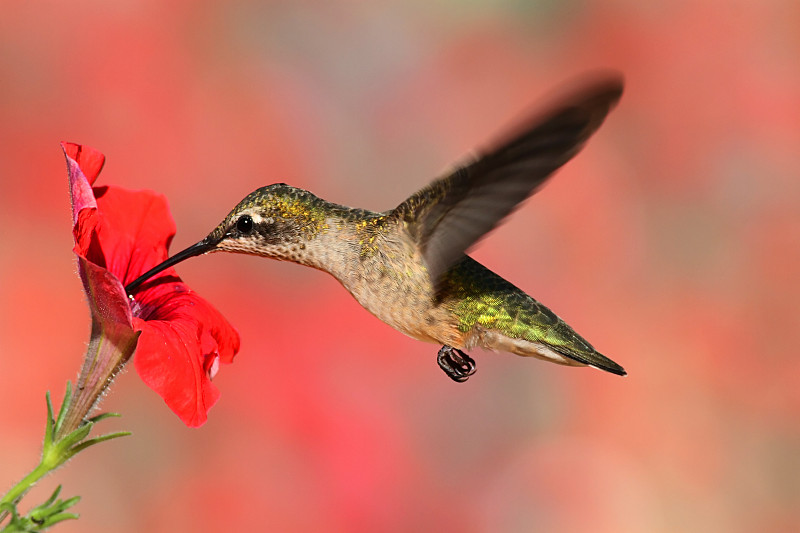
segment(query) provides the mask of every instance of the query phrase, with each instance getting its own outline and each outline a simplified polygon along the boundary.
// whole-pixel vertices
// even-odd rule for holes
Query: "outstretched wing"
[[[441,275],[463,256],[469,247],[501,222],[517,205],[535,192],[551,174],[577,154],[591,135],[597,130],[621,96],[624,87],[620,75],[606,75],[581,82],[580,88],[559,99],[472,161],[414,194],[394,210],[392,215],[405,222],[419,243],[431,278],[438,287]]]

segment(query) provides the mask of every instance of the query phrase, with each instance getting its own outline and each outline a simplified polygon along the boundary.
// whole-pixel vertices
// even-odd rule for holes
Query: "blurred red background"
[[[124,414],[105,429],[130,429],[135,435],[85,452],[36,488],[29,505],[63,482],[66,495],[81,494],[79,521],[58,526],[61,532],[361,531],[742,532],[800,530],[800,282],[800,32],[800,5],[796,2],[424,2],[5,2],[0,24],[0,157],[0,488],[9,486],[36,464],[42,435],[46,389],[60,399],[67,379],[75,380],[89,332],[89,319],[73,257],[66,172],[59,140],[93,145],[109,158],[99,182],[166,193],[178,226],[173,252],[203,237],[244,195],[265,184],[284,181],[336,202],[379,210],[390,209],[570,76],[601,66],[624,71],[628,85],[621,104],[584,152],[472,255],[551,307],[597,347],[627,368],[628,378],[477,351],[478,372],[467,384],[452,384],[435,364],[436,347],[406,338],[364,312],[332,278],[313,270],[256,258],[219,254],[189,261],[177,268],[187,282],[221,309],[242,334],[241,354],[215,380],[223,394],[204,428],[188,430],[129,369],[117,379],[101,408]]]

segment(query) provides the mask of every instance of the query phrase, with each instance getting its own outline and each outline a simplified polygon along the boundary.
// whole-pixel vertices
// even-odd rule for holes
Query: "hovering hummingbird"
[[[155,274],[190,257],[220,251],[257,255],[313,267],[333,275],[365,309],[397,330],[416,339],[442,345],[436,361],[451,379],[461,383],[475,372],[475,361],[462,351],[476,347],[534,357],[565,365],[594,367],[619,375],[627,374],[622,367],[598,352],[553,312],[515,286],[465,254],[472,245],[502,221],[520,203],[536,191],[560,167],[577,154],[619,100],[624,86],[619,75],[607,75],[587,80],[522,124],[514,133],[470,161],[418,191],[394,209],[382,213],[330,203],[305,190],[280,183],[261,187],[244,198],[208,236],[153,268],[125,287],[129,295]]]

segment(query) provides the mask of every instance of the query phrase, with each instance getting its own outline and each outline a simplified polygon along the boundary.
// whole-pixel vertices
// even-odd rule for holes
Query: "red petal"
[[[166,198],[151,191],[130,191],[116,187],[95,187],[94,192],[99,208],[100,221],[97,232],[99,241],[109,268],[125,285],[150,268],[167,258],[167,250],[175,231],[175,224],[170,214]],[[175,276],[173,269],[168,269],[162,276]]]
[[[67,157],[77,163],[90,185],[94,183],[103,167],[105,160],[105,156],[100,152],[90,147],[73,143],[65,142],[61,142],[62,149]]]
[[[66,157],[68,171],[70,191],[72,203],[73,233],[76,244],[74,251],[80,255],[86,256],[94,230],[97,224],[96,214],[97,206],[91,186],[79,164],[71,154],[80,153],[79,146],[67,143],[61,143]]]
[[[135,360],[136,369],[143,381],[160,395],[171,409],[189,426],[199,426],[206,421],[207,412],[217,401],[220,394],[209,378],[208,372],[216,357],[223,363],[230,363],[239,348],[239,338],[237,333],[217,310],[180,282],[167,282],[154,286],[146,291],[142,301],[147,302],[139,315],[146,320],[136,320],[136,327],[142,330]]]
[[[204,377],[195,352],[191,347],[197,342],[195,329],[185,322],[158,321],[146,323],[137,320],[137,327],[142,327],[142,334],[139,339],[138,347],[134,361],[138,373],[144,382],[164,399],[167,404],[185,424],[191,427],[198,427],[207,421],[207,412],[218,400],[220,393],[210,380]]]

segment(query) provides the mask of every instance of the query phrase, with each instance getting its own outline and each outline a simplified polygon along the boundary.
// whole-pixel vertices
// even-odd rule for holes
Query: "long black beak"
[[[127,285],[124,289],[129,296],[143,283],[158,273],[186,259],[203,254],[211,250],[216,246],[216,242],[204,239],[176,254],[149,270]]]

